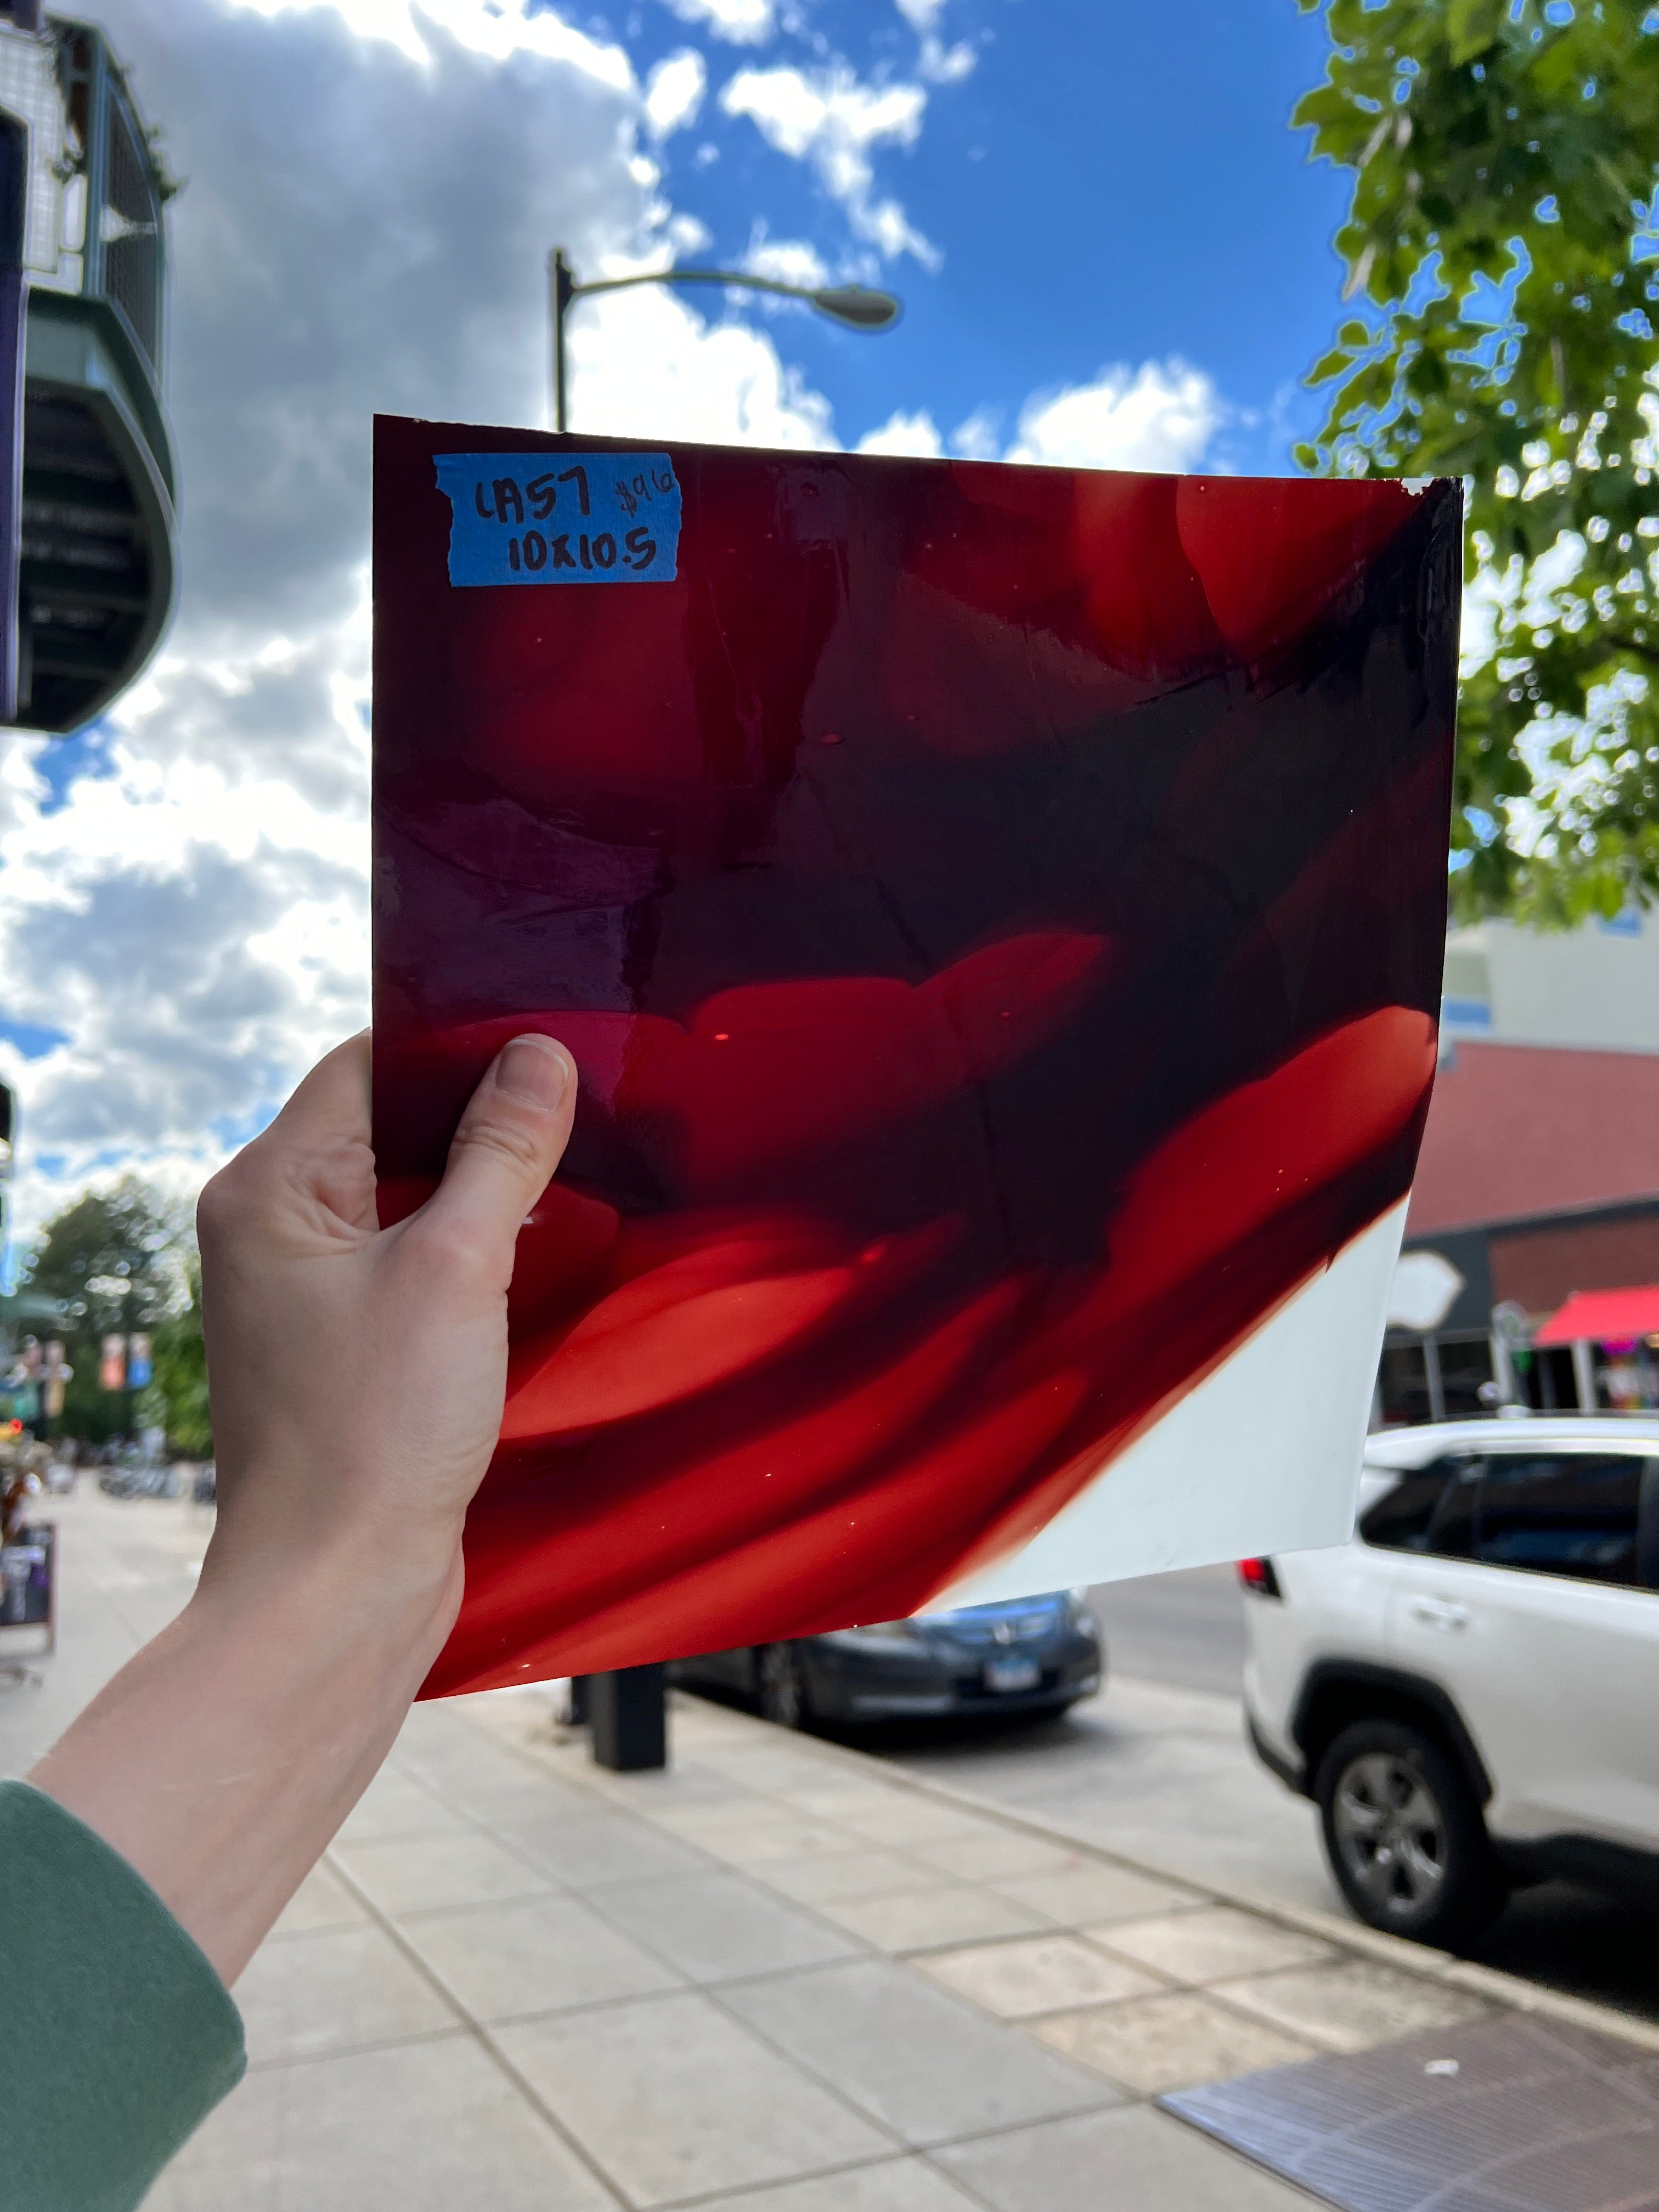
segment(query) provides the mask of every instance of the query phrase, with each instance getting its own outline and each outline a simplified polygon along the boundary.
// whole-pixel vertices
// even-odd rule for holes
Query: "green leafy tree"
[[[1293,121],[1314,131],[1313,151],[1356,173],[1352,207],[1336,240],[1356,311],[1309,380],[1334,386],[1326,425],[1297,459],[1319,472],[1460,475],[1470,486],[1469,579],[1491,604],[1494,650],[1463,685],[1454,824],[1454,906],[1463,917],[1498,910],[1556,925],[1659,898],[1659,616],[1653,558],[1659,526],[1655,453],[1659,143],[1659,9],[1632,0],[1328,0],[1333,50],[1324,82],[1299,102]]]
[[[199,1262],[192,1253],[185,1263],[188,1303],[159,1325],[153,1338],[153,1382],[137,1402],[139,1425],[163,1427],[172,1446],[191,1459],[210,1459],[213,1449],[202,1316]]]
[[[112,1192],[84,1194],[49,1222],[23,1277],[21,1287],[58,1302],[65,1317],[60,1333],[75,1375],[68,1388],[59,1432],[95,1442],[132,1431],[137,1393],[100,1389],[98,1371],[101,1338],[109,1334],[148,1331],[154,1336],[182,1304],[185,1293],[179,1257],[179,1224],[165,1203],[142,1181],[128,1176]],[[42,1324],[36,1334],[52,1334]]]

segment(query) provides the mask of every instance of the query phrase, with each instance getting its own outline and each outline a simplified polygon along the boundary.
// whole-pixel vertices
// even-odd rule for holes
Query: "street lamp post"
[[[548,262],[553,345],[553,373],[556,428],[562,433],[568,428],[565,324],[569,307],[580,298],[646,284],[710,284],[767,293],[806,302],[828,319],[853,330],[872,333],[892,327],[902,314],[901,301],[889,294],[857,285],[807,288],[735,271],[678,269],[578,283],[562,248],[553,249]]]
[[[579,283],[562,246],[550,252],[548,261],[556,428],[562,434],[568,428],[565,321],[570,307],[578,299],[644,284],[706,284],[751,290],[804,301],[829,319],[854,331],[874,332],[892,327],[902,313],[902,302],[890,295],[856,284],[812,289],[730,270],[672,270]],[[569,1717],[572,1723],[592,1727],[594,1758],[606,1766],[625,1769],[661,1766],[667,1758],[664,1720],[665,1670],[658,1665],[573,1679]]]

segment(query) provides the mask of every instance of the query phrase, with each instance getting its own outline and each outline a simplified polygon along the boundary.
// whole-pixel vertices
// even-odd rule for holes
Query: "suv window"
[[[1484,1463],[1479,1455],[1448,1453],[1421,1469],[1407,1471],[1392,1488],[1369,1510],[1359,1522],[1360,1533],[1365,1542],[1380,1547],[1422,1553],[1431,1549],[1431,1533],[1437,1520],[1449,1517],[1438,1509],[1449,1508],[1455,1518],[1473,1495],[1473,1480]],[[1438,1540],[1431,1547],[1437,1553],[1445,1548]],[[1464,1545],[1461,1555],[1467,1556],[1470,1547]]]
[[[1629,1455],[1578,1453],[1495,1455],[1488,1462],[1480,1486],[1475,1556],[1484,1562],[1526,1571],[1625,1585],[1638,1585],[1638,1536],[1644,1460]]]

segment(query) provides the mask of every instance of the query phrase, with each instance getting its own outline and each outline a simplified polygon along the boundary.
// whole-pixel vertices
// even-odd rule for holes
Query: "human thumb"
[[[488,1070],[465,1109],[451,1145],[444,1179],[426,1209],[430,1219],[489,1248],[496,1243],[507,1270],[519,1228],[556,1170],[569,1139],[577,1092],[576,1069],[566,1048],[544,1036],[530,1032],[507,1042]]]

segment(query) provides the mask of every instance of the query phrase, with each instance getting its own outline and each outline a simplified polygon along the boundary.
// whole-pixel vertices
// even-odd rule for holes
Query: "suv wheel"
[[[1505,1894],[1475,1796],[1452,1760],[1434,1740],[1410,1725],[1375,1719],[1348,1727],[1333,1741],[1321,1762],[1315,1784],[1328,1859],[1343,1895],[1358,1917],[1376,1929],[1437,1946],[1452,1946],[1479,1933],[1500,1910]]]
[[[799,1661],[793,1644],[783,1642],[763,1647],[758,1655],[759,1702],[763,1717],[778,1725],[792,1729],[802,1728],[810,1716],[810,1705]]]

